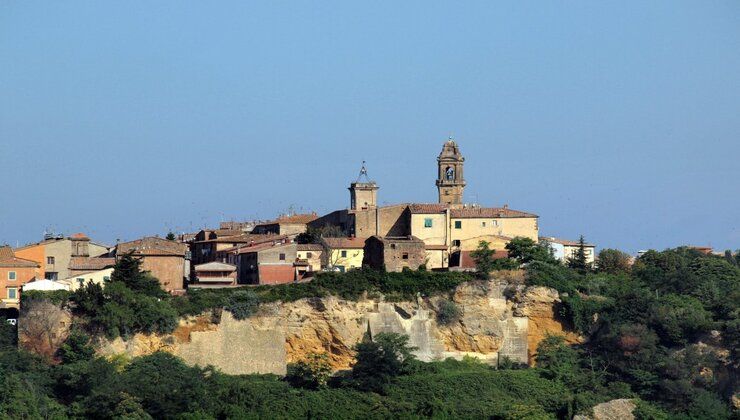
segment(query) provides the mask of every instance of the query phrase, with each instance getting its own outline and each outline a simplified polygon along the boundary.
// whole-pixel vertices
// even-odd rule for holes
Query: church
[[[394,239],[398,241],[405,239],[419,243],[423,242],[424,262],[428,269],[471,266],[469,253],[477,248],[480,241],[488,241],[494,250],[502,251],[508,241],[517,236],[538,240],[538,215],[503,207],[483,207],[477,204],[464,204],[465,179],[464,174],[465,160],[457,143],[451,138],[445,142],[437,159],[437,178],[435,183],[438,191],[438,203],[409,203],[381,206],[377,204],[379,185],[370,179],[364,164],[356,181],[349,185],[350,199],[349,208],[332,212],[311,222],[310,226],[317,228],[332,226],[338,227],[349,236],[359,240],[375,237],[391,243],[391,247],[395,249]]]

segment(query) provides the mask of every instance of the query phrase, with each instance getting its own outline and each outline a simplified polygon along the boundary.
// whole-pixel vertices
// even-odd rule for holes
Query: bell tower
[[[367,210],[377,207],[377,191],[379,188],[375,182],[369,179],[364,160],[359,175],[355,182],[352,182],[349,188],[351,201],[350,210]]]
[[[463,175],[464,158],[461,154],[458,146],[451,136],[444,145],[440,154],[437,159],[438,163],[438,177],[436,183],[439,195],[439,203],[444,204],[462,204],[463,200],[463,191],[466,184]]]

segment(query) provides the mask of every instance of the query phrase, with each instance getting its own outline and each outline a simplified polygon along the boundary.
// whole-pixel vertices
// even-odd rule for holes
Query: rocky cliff
[[[547,333],[565,335],[569,342],[577,341],[578,337],[568,332],[556,317],[559,298],[555,290],[539,287],[526,287],[495,280],[462,284],[448,297],[418,298],[412,302],[388,302],[381,296],[351,302],[333,297],[305,299],[294,302],[262,305],[257,314],[246,320],[235,320],[228,311],[182,320],[179,327],[172,335],[160,336],[138,334],[128,341],[118,340],[105,343],[99,348],[102,355],[125,354],[132,357],[162,350],[178,355],[188,363],[204,366],[212,365],[230,374],[265,373],[284,374],[288,363],[300,360],[311,352],[327,353],[334,368],[338,370],[350,368],[354,355],[351,348],[367,334],[373,335],[384,331],[407,334],[418,358],[427,361],[450,357],[459,358],[469,355],[495,365],[503,356],[520,363],[531,362],[536,345]],[[440,325],[436,318],[444,300],[453,300],[461,315],[448,325]]]

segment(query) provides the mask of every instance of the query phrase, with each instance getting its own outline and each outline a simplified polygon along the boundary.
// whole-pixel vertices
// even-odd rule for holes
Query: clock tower
[[[437,159],[438,163],[438,175],[436,183],[439,195],[439,203],[457,205],[462,204],[463,200],[463,191],[466,184],[463,175],[464,158],[461,154],[458,146],[451,136],[444,145],[440,154]]]

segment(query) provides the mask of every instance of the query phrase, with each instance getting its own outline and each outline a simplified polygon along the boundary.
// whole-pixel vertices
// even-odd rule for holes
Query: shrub
[[[248,318],[257,310],[259,303],[259,299],[254,291],[250,290],[240,290],[235,292],[228,298],[225,309],[232,313],[235,319],[240,320]]]
[[[449,300],[443,300],[439,305],[437,316],[437,322],[441,325],[449,325],[454,323],[458,321],[462,315],[462,312],[454,302]]]
[[[293,364],[288,365],[288,371],[285,379],[294,386],[302,388],[317,389],[326,387],[328,381],[332,372],[332,368],[329,362],[329,356],[325,353],[308,353],[306,359]]]

